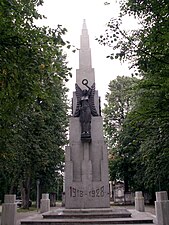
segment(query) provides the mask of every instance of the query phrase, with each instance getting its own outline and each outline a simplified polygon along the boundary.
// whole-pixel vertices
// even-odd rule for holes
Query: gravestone
[[[89,39],[88,32],[85,21],[83,23],[82,33],[80,39],[79,62],[79,69],[76,70],[76,82],[75,86],[76,90],[73,94],[72,109],[72,115],[70,119],[69,134],[69,146],[66,147],[65,164],[65,208],[70,209],[100,208],[106,208],[110,207],[109,187],[108,170],[108,163],[107,150],[103,135],[103,123],[100,111],[100,100],[97,89],[95,91],[95,75],[93,67],[92,69],[91,56],[91,50],[89,44]]]

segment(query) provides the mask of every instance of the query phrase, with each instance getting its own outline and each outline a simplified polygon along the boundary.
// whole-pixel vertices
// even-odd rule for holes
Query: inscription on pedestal
[[[94,198],[95,197],[99,198],[100,197],[104,197],[105,195],[104,186],[99,187],[101,188],[94,189],[87,191],[82,190],[75,188],[71,186],[70,185],[69,191],[70,189],[70,194],[69,192],[70,197],[74,198],[77,197],[82,197],[86,196]]]

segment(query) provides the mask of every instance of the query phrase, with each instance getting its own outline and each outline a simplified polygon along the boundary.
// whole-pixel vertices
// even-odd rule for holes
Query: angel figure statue
[[[91,138],[91,120],[92,116],[98,116],[98,114],[94,104],[95,85],[95,83],[90,87],[86,84],[88,84],[88,80],[84,79],[82,82],[82,84],[86,86],[89,89],[85,89],[83,90],[77,85],[79,84],[75,84],[76,91],[77,103],[76,109],[74,115],[74,117],[78,117],[80,118],[81,128],[81,139],[86,140],[90,140]]]

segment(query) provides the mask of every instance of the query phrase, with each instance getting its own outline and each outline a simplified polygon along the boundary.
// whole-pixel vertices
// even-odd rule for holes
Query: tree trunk
[[[128,163],[125,157],[124,160],[124,167],[123,165],[124,173],[124,189],[125,193],[129,191],[129,175],[130,177],[128,170]]]
[[[18,189],[18,184],[17,180],[19,180],[19,178],[18,177],[14,177],[11,181],[10,183],[10,187],[9,194],[16,194]]]
[[[129,191],[129,189],[128,178],[124,178],[124,189],[125,193]]]
[[[22,199],[22,208],[27,209],[29,209],[30,191],[30,184],[31,180],[30,177],[26,177],[24,181],[22,181],[21,191]]]

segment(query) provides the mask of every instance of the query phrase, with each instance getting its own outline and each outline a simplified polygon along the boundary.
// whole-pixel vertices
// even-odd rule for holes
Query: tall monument
[[[95,88],[95,75],[94,68],[92,68],[91,53],[88,31],[85,20],[83,22],[82,33],[80,37],[79,64],[79,69],[76,70],[76,77],[75,92],[73,93],[72,110],[72,115],[70,119],[69,134],[69,146],[66,147],[65,164],[65,208],[70,209],[104,208],[110,207],[109,192],[108,165],[107,150],[103,136],[103,123],[100,111],[100,104],[98,92]]]
[[[70,136],[69,145],[66,149],[65,168],[65,208],[61,208],[41,214],[34,218],[26,219],[20,222],[23,225],[28,225],[33,224],[42,225],[57,224],[55,225],[66,224],[76,224],[80,225],[89,224],[95,225],[102,224],[126,224],[130,223],[135,224],[153,224],[153,219],[141,214],[140,218],[140,211],[137,217],[136,211],[131,219],[131,213],[127,209],[110,207],[109,194],[108,165],[107,150],[104,142],[103,133],[103,125],[102,118],[100,114],[99,100],[98,93],[95,89],[95,75],[91,63],[91,52],[89,44],[89,38],[85,21],[84,20],[83,25],[80,45],[79,64],[79,68],[76,73],[76,81],[75,88],[76,90],[73,94],[73,106],[72,115],[70,119]]]

